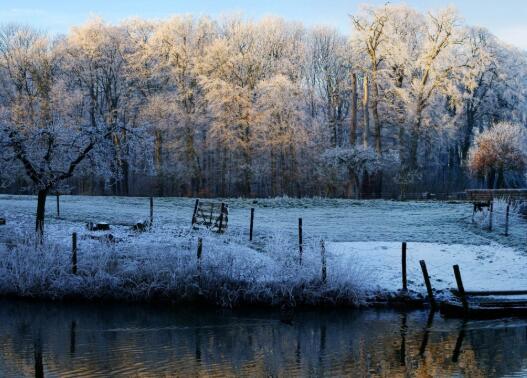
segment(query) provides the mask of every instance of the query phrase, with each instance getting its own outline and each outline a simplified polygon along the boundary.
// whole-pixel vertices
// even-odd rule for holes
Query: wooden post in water
[[[426,264],[424,260],[419,261],[421,268],[428,295],[428,298],[432,309],[436,309],[436,303],[434,297],[432,288],[429,275],[427,269]]]
[[[402,289],[403,291],[407,291],[407,257],[406,259],[407,251],[407,243],[403,241],[402,246],[402,253],[401,257],[402,263]]]
[[[400,358],[400,366],[406,366],[406,337],[408,329],[407,320],[407,314],[405,311],[401,316],[401,337]]]
[[[250,225],[249,236],[249,240],[252,241],[253,237],[253,227],[254,217],[255,209],[253,208],[251,208],[250,213]]]
[[[76,323],[74,320],[71,322],[70,329],[70,354],[73,355],[75,354],[76,344]]]
[[[426,326],[424,330],[423,338],[420,346],[419,353],[419,357],[423,357],[425,353],[428,341],[430,332],[430,328],[431,328],[433,323],[435,312],[436,311],[432,310],[429,313]]]
[[[327,273],[326,256],[326,252],[324,239],[320,241],[321,251],[321,263],[322,267],[321,272],[322,283],[325,285],[327,282]]]
[[[298,232],[299,250],[299,260],[300,264],[302,264],[303,246],[303,237],[302,232],[303,234],[302,227],[302,218],[299,218],[298,221]]]
[[[39,335],[37,339],[34,343],[34,360],[35,378],[44,378],[43,358],[42,355],[42,346],[40,337]]]
[[[461,352],[461,349],[465,335],[465,330],[466,322],[465,320],[462,324],[461,328],[458,335],[452,357],[452,362],[457,363]]]
[[[510,205],[510,198],[507,204],[506,210],[505,223],[505,236],[508,236],[509,234],[509,223]]]
[[[493,225],[493,199],[492,199],[489,206],[489,231],[492,231]]]
[[[77,274],[77,233],[73,232],[75,233],[72,233],[72,255],[71,259],[72,265],[72,274]]]
[[[460,270],[458,265],[457,264],[453,266],[454,273],[458,289],[458,293],[462,303],[465,312],[469,311],[468,310],[468,305],[464,288],[461,276]]]
[[[154,206],[153,197],[150,197],[150,226],[152,226],[153,222],[154,210]]]
[[[60,218],[60,195],[58,194],[56,194],[56,206],[57,218]]]

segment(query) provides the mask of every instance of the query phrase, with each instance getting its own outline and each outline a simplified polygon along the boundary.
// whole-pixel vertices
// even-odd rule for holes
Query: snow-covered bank
[[[359,304],[362,274],[358,269],[332,268],[332,275],[326,285],[321,285],[321,264],[318,244],[310,241],[304,246],[303,263],[298,265],[298,246],[287,238],[277,235],[269,236],[264,243],[243,243],[239,235],[216,235],[205,232],[154,228],[152,232],[125,236],[124,229],[117,233],[118,243],[109,243],[89,238],[93,233],[81,232],[79,236],[78,259],[78,275],[72,274],[70,245],[67,239],[47,239],[42,246],[29,241],[23,242],[21,235],[9,237],[6,243],[0,245],[0,295],[57,299],[109,299],[139,301],[168,301],[172,302],[201,301],[222,306],[232,306],[240,304],[280,305],[286,302],[292,305],[344,304],[351,305]],[[199,278],[196,251],[198,237],[203,237],[203,253]],[[11,236],[17,232],[12,227]]]
[[[460,267],[464,284],[466,290],[498,290],[527,289],[527,278],[524,273],[527,269],[527,258],[525,254],[514,249],[495,243],[488,245],[465,245],[457,244],[449,245],[434,243],[407,243],[407,269],[408,289],[412,295],[426,296],[426,291],[420,266],[418,260],[425,260],[437,298],[442,299],[450,296],[449,289],[456,287],[452,266],[457,263]],[[401,272],[401,244],[390,242],[347,242],[342,243],[329,243],[328,250],[334,260],[345,266],[357,265],[367,276],[367,281],[363,283],[363,295],[367,296],[372,293],[392,293],[401,288],[402,283]]]
[[[410,294],[423,299],[426,293],[418,261],[426,260],[438,297],[449,295],[447,288],[454,287],[452,264],[460,264],[466,289],[527,289],[527,279],[522,279],[527,263],[527,255],[518,247],[526,224],[520,219],[515,220],[512,237],[505,237],[497,231],[490,233],[471,221],[471,208],[469,204],[430,202],[357,201],[313,199],[305,201],[285,198],[270,200],[230,200],[229,229],[223,236],[189,229],[193,203],[190,199],[155,199],[154,227],[147,233],[133,233],[128,225],[146,217],[149,202],[144,198],[92,197],[66,196],[61,200],[62,218],[55,218],[52,199],[48,205],[45,243],[41,248],[30,241],[34,225],[34,198],[30,196],[0,196],[0,216],[7,217],[8,225],[0,227],[0,295],[10,295],[58,299],[63,298],[187,301],[203,300],[225,306],[248,304],[280,305],[285,302],[293,304],[339,304],[356,305],[395,296],[401,287],[401,241],[408,240],[408,274]],[[108,233],[86,231],[85,221],[109,221],[116,243],[109,243],[92,239]],[[296,227],[299,216],[304,218],[304,249],[303,264],[299,266]],[[78,232],[78,275],[71,274],[71,232]],[[320,239],[326,240],[327,285],[321,283]],[[256,207],[255,240],[249,243],[247,221],[250,207]],[[196,251],[198,237],[203,237],[202,277],[198,279]],[[494,224],[496,229],[502,225],[497,217]]]

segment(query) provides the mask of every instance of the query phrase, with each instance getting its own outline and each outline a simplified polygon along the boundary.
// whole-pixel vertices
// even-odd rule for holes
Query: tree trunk
[[[474,127],[475,121],[474,113],[471,109],[467,109],[467,115],[466,124],[464,130],[462,149],[462,159],[463,161],[467,158],[469,147],[470,149],[472,132]]]
[[[351,105],[351,120],[350,125],[349,142],[352,147],[356,144],[357,118],[357,77],[356,73],[352,73],[352,82]]]
[[[378,111],[378,101],[379,95],[378,90],[376,68],[373,72],[372,81],[372,89],[373,93],[372,100],[372,112],[375,130],[375,150],[378,156],[382,155],[381,134],[381,126]]]
[[[36,231],[38,239],[42,239],[44,232],[45,210],[46,199],[48,194],[48,190],[47,188],[38,191],[37,203],[36,222]]]
[[[371,194],[371,188],[370,177],[369,173],[365,170],[363,172],[362,182],[361,187],[362,185],[361,192],[361,198],[366,198],[366,199],[370,198]]]
[[[497,189],[501,189],[505,188],[505,181],[504,174],[504,170],[502,166],[501,165],[498,169],[497,184]]]
[[[417,119],[411,130],[409,158],[409,166],[411,170],[416,170],[418,167],[418,148],[419,138],[421,123],[421,115],[422,109],[418,109],[417,114]]]
[[[369,101],[368,78],[365,74],[363,85],[363,98],[362,102],[363,114],[363,129],[362,140],[364,148],[368,148],[369,125]]]
[[[487,189],[494,189],[494,185],[495,177],[496,174],[495,169],[491,169],[487,176]]]

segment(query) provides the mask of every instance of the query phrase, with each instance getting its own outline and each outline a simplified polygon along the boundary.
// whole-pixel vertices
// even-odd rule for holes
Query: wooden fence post
[[[57,218],[60,218],[60,195],[58,194],[56,194],[56,208]]]
[[[153,197],[150,197],[150,226],[152,226],[153,222],[154,210],[154,206]]]
[[[492,199],[489,206],[489,231],[492,231],[493,225],[493,199]]]
[[[250,213],[250,227],[249,236],[249,240],[252,241],[253,237],[253,227],[254,217],[255,209],[253,208],[251,208]]]
[[[223,224],[224,216],[225,204],[223,203],[221,203],[220,213],[219,224],[218,233],[222,233]]]
[[[510,199],[507,204],[506,210],[505,225],[505,236],[508,236],[509,234],[509,222],[510,204]]]
[[[72,255],[71,259],[72,265],[72,274],[77,274],[77,233],[73,232],[75,233],[72,233]]]
[[[458,288],[458,293],[461,300],[465,312],[469,311],[468,310],[468,305],[466,297],[465,291],[462,280],[460,270],[458,265],[457,264],[453,266],[453,268],[457,286]]]
[[[193,212],[191,224],[194,225],[196,222],[197,221],[196,216],[198,208],[199,203],[199,199],[196,199],[195,202],[195,204]]]
[[[201,277],[202,267],[201,263],[202,255],[202,238],[198,238],[197,255],[197,265],[198,281],[201,286]]]
[[[302,232],[303,234],[302,227],[302,218],[299,218],[298,221],[298,232],[299,250],[299,260],[300,264],[302,264],[303,246],[303,237]]]
[[[407,251],[407,243],[403,241],[402,246],[402,253],[401,257],[402,261],[402,289],[403,291],[407,291],[407,257],[406,259]]]
[[[428,298],[432,309],[436,309],[436,304],[431,284],[429,275],[427,269],[426,264],[424,260],[420,260],[419,262],[421,267],[422,272],[428,295]]]
[[[326,252],[324,239],[320,241],[321,251],[321,263],[322,267],[321,271],[322,283],[325,285],[327,282],[327,273],[326,256]]]

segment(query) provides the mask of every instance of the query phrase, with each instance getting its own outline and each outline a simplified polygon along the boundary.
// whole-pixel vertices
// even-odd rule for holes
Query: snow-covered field
[[[450,295],[449,289],[456,287],[452,265],[459,264],[464,284],[466,290],[498,290],[527,289],[527,277],[524,273],[527,269],[527,257],[525,253],[494,243],[487,245],[479,245],[424,243],[419,242],[407,244],[407,269],[408,291],[426,296],[426,290],[421,269],[418,260],[425,260],[430,277],[432,286],[438,298],[444,298]],[[334,260],[345,266],[358,265],[359,270],[367,275],[367,285],[371,291],[377,291],[381,293],[390,292],[402,286],[401,269],[401,244],[390,242],[343,242],[330,244],[329,249]]]
[[[423,258],[427,263],[433,286],[440,296],[448,295],[447,289],[454,286],[452,264],[460,264],[466,289],[526,289],[527,281],[522,275],[527,267],[526,240],[527,224],[517,217],[512,218],[509,237],[503,236],[503,222],[496,213],[493,233],[481,226],[485,219],[472,223],[472,206],[466,203],[373,201],[286,198],[251,200],[229,199],[229,231],[222,236],[190,229],[194,199],[155,198],[154,228],[148,233],[133,233],[128,226],[149,216],[148,198],[61,196],[61,219],[55,216],[55,198],[50,196],[47,208],[46,239],[43,248],[36,248],[30,239],[34,225],[35,197],[0,195],[0,217],[6,217],[8,224],[0,227],[0,294],[59,298],[63,297],[183,300],[200,298],[226,306],[241,303],[278,304],[285,302],[309,304],[329,303],[358,304],[374,295],[391,295],[401,287],[401,241],[408,241],[408,276],[410,293],[424,295],[425,291],[418,261]],[[90,238],[104,233],[88,232],[84,224],[89,221],[105,221],[111,224],[111,232],[119,241],[111,244]],[[71,274],[70,238],[73,231],[79,234],[79,275]],[[297,219],[303,217],[305,247],[302,266],[298,265]],[[320,239],[326,241],[328,283],[321,285]],[[197,276],[196,245],[198,236],[204,238],[201,282]],[[256,209],[254,242],[248,242],[248,221],[251,207]]]

